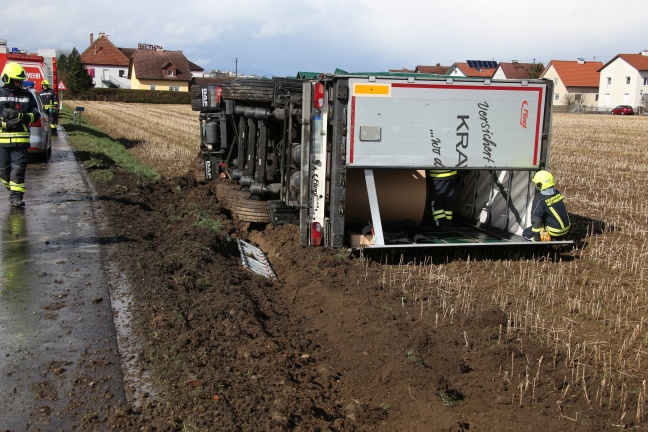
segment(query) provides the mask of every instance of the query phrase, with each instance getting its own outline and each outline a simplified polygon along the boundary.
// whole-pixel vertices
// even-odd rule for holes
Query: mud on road
[[[53,138],[54,155],[49,163],[30,163],[27,172],[26,208],[8,207],[8,193],[3,187],[0,196],[1,255],[0,276],[0,412],[0,430],[22,431],[43,430],[72,430],[74,425],[94,424],[107,418],[115,406],[126,402],[110,299],[102,263],[100,245],[92,209],[92,200],[78,164],[64,137]]]

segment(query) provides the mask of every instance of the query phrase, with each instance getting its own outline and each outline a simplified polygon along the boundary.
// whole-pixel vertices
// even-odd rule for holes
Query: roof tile
[[[131,58],[135,75],[138,80],[158,80],[181,81],[190,81],[192,77],[190,71],[189,62],[181,51],[169,51],[163,50],[159,51],[138,49]],[[175,71],[172,76],[166,74],[171,68]]]
[[[561,80],[566,87],[599,87],[599,79],[600,75],[599,71],[604,63],[600,62],[560,61],[556,60],[552,60],[546,68],[553,66]]]
[[[129,63],[128,49],[117,48],[105,35],[95,40],[81,55],[81,59],[84,64],[95,65],[115,66],[122,67],[128,67]]]

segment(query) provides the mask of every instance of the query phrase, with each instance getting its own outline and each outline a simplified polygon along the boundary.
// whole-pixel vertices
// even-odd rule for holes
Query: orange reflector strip
[[[356,84],[354,88],[355,95],[379,95],[386,96],[390,94],[390,84]]]

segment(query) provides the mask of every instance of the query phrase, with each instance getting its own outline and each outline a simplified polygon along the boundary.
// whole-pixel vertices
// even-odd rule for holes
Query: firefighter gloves
[[[2,129],[7,129],[14,128],[19,125],[23,123],[23,114],[13,109],[9,108],[5,108],[2,110],[1,123]]]

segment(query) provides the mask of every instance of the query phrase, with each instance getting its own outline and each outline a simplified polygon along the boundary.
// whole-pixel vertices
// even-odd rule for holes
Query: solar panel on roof
[[[497,68],[497,62],[495,61],[479,60],[467,60],[468,67],[473,68]]]

